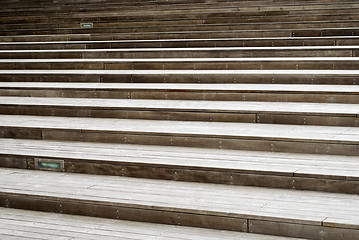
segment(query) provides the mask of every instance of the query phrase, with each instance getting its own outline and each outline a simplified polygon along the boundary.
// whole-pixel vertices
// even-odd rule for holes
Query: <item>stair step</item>
[[[357,104],[359,101],[359,85],[321,85],[309,84],[305,85],[291,84],[195,84],[145,83],[89,83],[29,82],[0,82],[0,95],[5,96],[46,97],[97,98],[125,99],[129,98],[136,99],[159,99],[182,100],[211,100],[240,101],[305,102],[340,103],[346,103]]]
[[[175,58],[157,59],[153,58],[149,59],[62,59],[0,59],[0,69],[41,69],[62,70],[73,69],[96,70],[160,70],[176,69],[215,70],[249,70],[253,69],[262,70],[304,69],[325,70],[358,70],[359,57],[355,57],[311,58],[307,58]]]
[[[238,231],[272,235],[318,239],[325,237],[325,239],[355,239],[359,230],[359,200],[357,195],[352,195],[276,189],[267,189],[254,187],[230,186],[199,183],[172,182],[168,181],[110,176],[103,176],[76,174],[67,174],[51,172],[5,169],[0,169],[0,205],[6,207],[71,214],[77,214],[126,220],[138,220],[150,222]]]
[[[327,154],[359,156],[359,129],[350,127],[314,126],[274,124],[244,123],[214,122],[182,121],[146,120],[132,119],[90,118],[61,117],[8,115],[0,115],[1,136],[9,138],[22,138],[52,140],[83,141],[111,142],[116,143],[184,146],[248,150]]]
[[[146,83],[240,83],[263,83],[267,84],[271,83],[290,84],[346,84],[355,85],[358,81],[359,70],[0,70],[0,81],[11,81],[24,82],[28,81],[61,82],[101,82]]]
[[[44,50],[0,50],[0,58],[200,58],[227,58],[250,57],[353,57],[358,56],[359,47],[354,45],[355,46],[297,46],[275,47],[225,47],[177,48],[135,48],[113,49],[66,49]]]
[[[234,150],[174,147],[139,145],[99,143],[53,141],[43,140],[5,139],[0,139],[0,151],[1,167],[48,170],[46,167],[40,167],[39,162],[59,163],[64,165],[57,170],[64,172],[122,176],[133,177],[163,179],[181,181],[202,182],[222,184],[279,188],[333,192],[355,194],[359,192],[359,173],[355,170],[359,167],[357,157],[350,156],[284,153],[278,153]]]
[[[220,101],[201,101],[179,100],[160,100],[118,99],[59,98],[13,97],[0,97],[0,114],[55,116],[80,117],[99,117],[137,119],[171,120],[206,121],[262,123],[269,123],[292,124],[342,126],[359,126],[359,104],[299,103],[280,102]]]
[[[183,47],[270,47],[274,46],[278,47],[289,46],[330,46],[359,45],[359,37],[355,36],[333,36],[331,37],[286,37],[278,38],[274,37],[270,38],[232,38],[210,39],[183,39],[131,40],[93,41],[54,41],[50,39],[47,41],[39,42],[0,42],[0,50],[15,50],[24,49],[22,50],[37,49],[81,49],[126,48],[142,48],[147,47],[154,48],[158,48],[162,47],[166,48]],[[61,35],[59,36],[53,35],[52,37],[61,39]],[[0,40],[4,41],[4,37],[0,36]],[[67,39],[67,37],[63,36],[63,40]]]
[[[79,216],[63,214],[40,212],[25,210],[4,208],[0,208],[0,238],[5,239],[25,239],[50,239],[69,240],[74,238],[79,239],[118,239],[118,238],[131,240],[168,239],[188,240],[193,239],[207,240],[225,239],[262,240],[289,240],[294,238],[279,237],[267,235],[244,233],[229,231],[223,231],[180,226],[175,226],[147,223],[119,220],[115,220],[92,217]]]
[[[51,34],[51,31],[40,34],[35,34],[31,32],[26,33],[22,32],[9,34],[0,37],[1,40],[6,42],[13,41],[34,41],[75,40],[146,40],[153,39],[151,40],[160,39],[193,39],[206,38],[210,39],[217,38],[257,38],[280,37],[294,37],[295,39],[299,37],[329,37],[348,36],[350,37],[359,35],[359,28],[321,28],[315,29],[286,30],[249,30],[213,31],[189,31],[167,32],[148,32],[126,33],[96,33],[93,31],[88,31],[88,33],[80,33],[75,31],[67,30],[67,33],[59,32]]]

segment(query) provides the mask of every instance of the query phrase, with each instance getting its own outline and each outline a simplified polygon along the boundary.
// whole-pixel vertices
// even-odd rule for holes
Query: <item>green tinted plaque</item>
[[[43,162],[42,161],[38,162],[39,169],[40,168],[48,168],[55,169],[59,169],[61,168],[61,164],[60,163],[50,162]]]
[[[64,170],[64,162],[63,160],[51,159],[45,159],[35,158],[34,161],[35,165],[35,169],[40,170],[57,171],[63,172]]]
[[[80,26],[81,24],[81,28],[93,28],[93,23],[81,23]]]

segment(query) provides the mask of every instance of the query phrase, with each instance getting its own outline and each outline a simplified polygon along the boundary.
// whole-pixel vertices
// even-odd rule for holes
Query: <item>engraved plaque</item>
[[[35,165],[35,169],[39,170],[56,171],[63,172],[64,170],[64,161],[62,160],[48,159],[44,159],[36,158],[34,159]]]

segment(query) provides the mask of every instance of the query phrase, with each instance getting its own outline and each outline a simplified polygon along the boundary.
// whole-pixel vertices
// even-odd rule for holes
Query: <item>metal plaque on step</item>
[[[35,169],[39,170],[56,171],[63,172],[64,170],[64,162],[63,160],[49,159],[35,158],[34,161],[35,165]]]
[[[93,28],[93,23],[82,23],[80,24],[81,28]]]

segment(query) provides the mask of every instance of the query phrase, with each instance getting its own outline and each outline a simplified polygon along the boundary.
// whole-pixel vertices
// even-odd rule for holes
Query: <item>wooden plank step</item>
[[[238,14],[232,13],[218,15],[202,13],[198,15],[194,15],[183,18],[189,14],[171,15],[166,18],[162,15],[160,20],[154,16],[153,17],[147,16],[140,19],[133,16],[108,16],[92,18],[90,17],[68,17],[61,22],[59,18],[47,17],[38,18],[31,21],[29,18],[24,19],[14,18],[16,19],[6,18],[2,26],[0,26],[0,30],[13,29],[11,30],[38,29],[79,28],[81,22],[89,22],[93,23],[93,27],[100,28],[109,28],[118,27],[118,28],[139,26],[141,28],[153,26],[187,26],[192,25],[209,27],[219,25],[230,26],[234,26],[234,24],[243,25],[242,29],[248,29],[248,24],[254,24],[253,29],[260,28],[268,28],[268,22],[272,23],[271,29],[280,28],[289,28],[289,26],[294,26],[294,28],[303,28],[311,23],[311,27],[317,27],[322,26],[329,27],[336,26],[340,27],[347,26],[351,26],[355,27],[355,23],[359,20],[359,15],[354,13],[352,14],[339,14],[333,15],[329,14],[295,15],[290,16],[286,15],[270,16],[246,16],[242,13],[236,12]]]
[[[0,50],[0,58],[228,58],[251,57],[354,57],[358,55],[359,47],[357,46],[291,46],[289,47],[236,47],[186,48],[148,48],[106,49],[72,49],[40,50]]]
[[[357,194],[359,190],[359,175],[357,170],[359,167],[357,157],[350,156],[264,152],[233,150],[158,146],[100,143],[51,141],[47,140],[0,139],[0,167],[49,170],[40,166],[38,162],[53,163],[63,163],[63,168],[57,170],[66,172],[134,177],[181,181],[200,182],[235,185],[319,191]]]
[[[19,33],[5,36],[0,36],[1,40],[6,42],[13,41],[59,41],[75,40],[73,41],[82,40],[131,40],[135,39],[139,40],[172,39],[193,39],[230,38],[257,38],[280,37],[325,37],[348,36],[350,37],[359,35],[359,30],[356,28],[348,28],[346,29],[327,29],[295,30],[257,30],[247,31],[243,30],[241,31],[237,30],[227,31],[196,31],[164,32],[153,32],[123,33],[119,34],[115,33],[96,33],[92,32],[84,33],[78,33],[72,32],[51,34],[50,32],[36,35],[28,33],[28,34]]]
[[[359,70],[0,70],[0,81],[5,82],[91,82],[114,83],[237,83],[286,84],[333,84],[356,85],[358,81]]]
[[[229,58],[252,57],[354,57],[358,55],[359,47],[357,46],[288,46],[286,47],[212,47],[208,48],[204,47],[200,48],[143,48],[111,49],[67,49],[45,50],[0,50],[0,58]]]
[[[217,33],[224,31],[227,33],[231,33],[230,37],[255,37],[266,36],[268,37],[273,36],[277,37],[286,36],[286,37],[293,36],[299,37],[304,36],[308,37],[313,36],[313,37],[326,36],[358,36],[359,29],[356,24],[345,24],[338,27],[334,25],[328,26],[324,24],[316,26],[311,26],[311,24],[305,24],[295,29],[295,23],[284,28],[281,28],[277,26],[277,28],[271,28],[271,24],[260,26],[261,28],[253,30],[250,25],[245,29],[241,29],[240,27],[221,25],[223,26],[209,26],[207,27],[202,25],[196,26],[180,26],[174,29],[173,26],[141,28],[141,31],[138,31],[137,27],[121,28],[119,29],[115,27],[109,28],[66,28],[44,29],[23,29],[25,30],[17,29],[4,31],[1,31],[1,35],[7,36],[16,35],[35,35],[58,34],[89,34],[93,33],[102,34],[122,35],[131,34],[140,35],[142,39],[145,38],[141,35],[145,35],[147,36],[155,33],[157,40],[158,38],[158,33],[163,33],[166,38],[173,38],[172,34],[180,33],[180,35],[198,33],[203,39],[207,36],[222,37],[226,37],[221,34],[217,36]],[[198,34],[195,38],[199,38]],[[214,34],[208,34],[210,33],[216,33]]]
[[[14,115],[0,115],[1,137],[11,138],[78,141],[118,143],[175,146],[217,148],[241,150],[267,151],[326,154],[333,154],[359,156],[359,129],[351,127],[315,126],[272,124],[246,123],[214,122],[182,121],[146,120],[132,119],[94,118],[59,117]]]
[[[261,30],[289,29],[332,28],[353,28],[357,27],[359,22],[357,19],[353,20],[328,20],[329,16],[325,20],[319,21],[314,21],[302,19],[300,22],[287,20],[282,22],[262,21],[264,22],[250,22],[234,19],[230,20],[220,18],[212,20],[178,20],[174,19],[165,21],[156,21],[153,23],[148,23],[147,21],[131,22],[120,22],[98,23],[95,22],[92,28],[84,28],[77,22],[73,23],[37,24],[26,25],[16,24],[7,24],[1,27],[0,28],[0,32],[5,35],[16,33],[28,33],[39,34],[50,31],[59,33],[69,31],[67,30],[75,31],[79,33],[83,32],[84,33],[89,31],[94,32],[112,32],[116,31],[117,33],[136,32],[152,32],[156,31],[160,32],[177,31],[211,31],[234,30],[250,30],[254,29]]]
[[[116,176],[102,176],[78,174],[67,174],[51,172],[5,169],[0,169],[0,203],[2,207],[21,208],[31,210],[112,218],[187,226],[191,226],[220,229],[290,237],[299,237],[313,239],[337,239],[348,240],[355,239],[359,230],[358,214],[359,202],[358,195],[275,189],[269,189],[253,187],[219,185],[120,177]]]
[[[0,50],[8,50],[51,49],[85,49],[108,48],[141,48],[145,47],[156,48],[165,47],[163,48],[186,47],[254,47],[305,46],[331,46],[354,45],[359,44],[359,37],[355,36],[338,37],[332,36],[334,37],[300,37],[296,38],[292,37],[272,38],[231,38],[209,39],[185,39],[141,40],[130,40],[86,41],[55,41],[48,38],[48,41],[32,42],[0,42]],[[55,36],[66,40],[66,36]],[[0,36],[1,41],[7,40]]]
[[[207,121],[261,123],[311,125],[346,126],[359,127],[359,104],[297,103],[282,102],[218,101],[201,101],[179,100],[152,100],[126,99],[70,98],[0,97],[0,114],[28,115],[51,116],[84,117],[136,119],[169,120]]]
[[[192,239],[207,240],[224,239],[265,240],[271,240],[280,239],[278,240],[295,239],[283,237],[258,234],[243,233],[239,232],[214,230],[180,226],[176,226],[139,222],[90,217],[62,214],[41,212],[25,210],[5,208],[0,208],[0,237],[3,239],[15,239],[19,240],[38,239],[58,239],[62,240],[79,239],[105,239],[103,240],[117,239],[121,235],[121,239],[142,240],[157,239],[161,240],[168,239],[188,240]]]
[[[313,84],[309,85],[285,84],[183,84],[157,83],[144,84],[146,83],[78,83],[40,82],[0,82],[0,96],[7,96],[38,97],[95,98],[128,99],[157,99],[180,100],[201,100],[224,101],[260,101],[283,102],[311,102],[334,103],[346,103],[357,104],[359,101],[359,85],[317,85]]]
[[[179,69],[210,70],[248,70],[252,69],[267,70],[299,69],[332,70],[358,70],[359,57],[342,57],[320,58],[316,57],[294,58],[285,57],[287,58],[170,58],[162,59],[164,58],[136,59],[48,59],[0,59],[0,69],[57,69],[62,70],[73,69],[96,70],[156,70]]]

